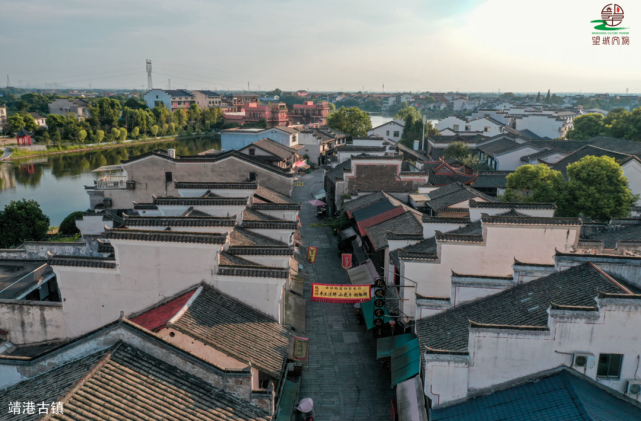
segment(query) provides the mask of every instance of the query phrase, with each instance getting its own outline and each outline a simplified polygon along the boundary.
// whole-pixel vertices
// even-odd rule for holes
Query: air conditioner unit
[[[572,366],[579,368],[590,368],[594,367],[595,363],[595,358],[593,354],[589,353],[573,353],[573,361]]]
[[[641,393],[641,380],[628,380],[627,382],[626,393],[624,394],[637,398]]]

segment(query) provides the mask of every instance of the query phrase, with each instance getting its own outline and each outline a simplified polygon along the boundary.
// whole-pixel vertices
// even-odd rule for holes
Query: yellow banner
[[[312,283],[312,292],[311,301],[337,303],[355,303],[365,301],[369,301],[371,297],[370,293],[371,289],[371,285],[342,285],[324,284]]]
[[[304,186],[304,182],[293,182],[293,186],[300,186],[300,187]]]

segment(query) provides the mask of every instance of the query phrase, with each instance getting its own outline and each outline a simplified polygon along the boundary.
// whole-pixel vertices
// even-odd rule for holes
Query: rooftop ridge
[[[492,201],[494,202],[478,202],[474,199],[470,199],[468,203],[470,208],[487,208],[491,209],[500,208],[529,209],[545,209],[556,210],[557,208],[556,203],[530,203],[508,202]]]
[[[578,226],[582,225],[582,221],[580,218],[566,217],[544,217],[522,216],[512,216],[490,215],[483,213],[480,220],[485,224],[505,224],[528,225],[550,225],[573,226]]]
[[[208,182],[202,181],[192,182],[180,181],[174,180],[174,185],[176,189],[255,189],[259,186],[257,182]]]
[[[121,229],[111,229],[105,226],[106,238],[112,240],[131,240],[138,241],[161,242],[195,243],[206,244],[213,244],[222,245],[227,241],[228,233],[189,232],[173,231],[169,231]]]

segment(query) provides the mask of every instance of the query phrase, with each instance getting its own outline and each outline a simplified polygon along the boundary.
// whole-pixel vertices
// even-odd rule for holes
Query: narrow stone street
[[[358,421],[391,419],[391,401],[393,394],[389,370],[380,366],[376,359],[376,341],[363,325],[359,325],[353,304],[338,304],[310,302],[311,284],[307,283],[304,291],[307,302],[306,313],[306,337],[310,338],[309,367],[304,370],[300,394],[300,398],[311,397],[314,402],[317,421]],[[316,216],[316,209],[306,202],[314,198],[310,194],[323,188],[323,170],[317,170],[298,179],[306,184],[302,187],[295,187],[292,196],[303,204],[300,216],[302,224],[301,232],[305,246],[318,246],[316,263],[304,265],[310,282],[333,284],[350,284],[347,272],[342,268],[336,239],[328,227],[312,227],[312,223],[321,222]]]

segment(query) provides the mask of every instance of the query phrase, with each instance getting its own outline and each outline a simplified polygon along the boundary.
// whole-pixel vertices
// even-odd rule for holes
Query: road
[[[376,358],[376,341],[363,325],[359,325],[353,305],[310,302],[311,285],[306,283],[304,293],[307,300],[306,315],[306,336],[310,339],[309,356],[309,367],[304,370],[300,394],[301,398],[309,397],[314,400],[316,421],[356,421],[391,420],[391,401],[393,394],[389,370],[381,367]],[[294,187],[293,198],[304,203],[300,215],[302,224],[301,233],[305,245],[318,247],[316,263],[305,266],[305,272],[309,274],[310,282],[349,284],[349,278],[342,268],[336,239],[328,227],[312,227],[311,223],[320,222],[316,217],[316,210],[307,201],[313,199],[310,194],[323,188],[321,169],[302,177],[298,180],[306,184],[302,187]]]

